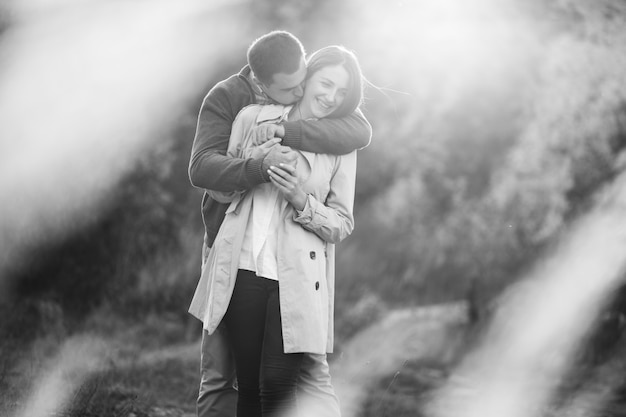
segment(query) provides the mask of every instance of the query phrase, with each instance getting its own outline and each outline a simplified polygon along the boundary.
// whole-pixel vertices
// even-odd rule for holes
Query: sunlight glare
[[[202,97],[210,72],[211,63],[243,44],[245,35],[228,21],[240,17],[233,13],[227,20],[219,10],[234,7],[232,2],[207,2],[196,0],[183,2],[134,0],[130,1],[31,1],[13,7],[11,24],[3,35],[0,45],[0,155],[0,200],[4,201],[0,218],[0,273],[17,265],[29,248],[58,238],[97,218],[108,202],[107,194],[151,148],[168,137],[168,130],[188,111],[185,107],[191,97]],[[215,42],[216,32],[231,42]]]
[[[25,403],[24,407],[14,416],[18,417],[41,417],[56,415],[69,405],[73,394],[90,376],[104,369],[107,347],[103,341],[88,337],[75,337],[66,341],[60,349],[58,355],[49,360],[50,368],[33,378],[36,382],[31,395]]]
[[[494,322],[478,350],[467,357],[462,365],[455,371],[473,391],[471,395],[459,395],[459,386],[452,382],[441,391],[434,404],[435,417],[459,416],[460,409],[465,416],[497,417],[505,415],[511,417],[529,417],[543,415],[559,384],[571,365],[577,352],[600,310],[620,284],[626,268],[626,241],[624,229],[616,226],[624,222],[626,202],[626,176],[622,176],[606,193],[602,201],[595,210],[576,225],[553,255],[538,266],[535,270],[501,306]]]
[[[529,64],[536,46],[535,31],[530,22],[523,18],[523,12],[514,8],[512,3],[493,0],[482,0],[474,2],[459,0],[386,1],[380,0],[373,3],[363,10],[361,20],[376,29],[361,35],[369,46],[366,50],[360,51],[368,75],[381,86],[407,92],[414,96],[421,96],[431,105],[449,105],[478,86],[505,91],[512,77]],[[434,103],[429,93],[443,94],[442,99]]]

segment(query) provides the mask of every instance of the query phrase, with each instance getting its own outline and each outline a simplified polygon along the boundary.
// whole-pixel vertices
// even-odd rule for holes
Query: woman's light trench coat
[[[303,189],[308,195],[308,205],[300,215],[288,204],[279,223],[277,253],[280,306],[285,353],[306,352],[321,354],[333,351],[333,334],[335,259],[334,244],[342,240],[352,232],[354,224],[353,208],[356,174],[356,152],[341,156],[301,152],[310,166],[310,175],[302,184]],[[214,332],[227,310],[234,288],[245,229],[251,212],[252,196],[244,193],[215,193],[212,198],[232,201],[203,268],[201,276],[189,309],[191,314],[203,321],[203,327],[210,333]],[[241,111],[234,122],[228,152],[230,156],[240,156],[249,143],[252,128],[261,123],[278,123],[286,117],[290,107],[274,105],[251,105]]]

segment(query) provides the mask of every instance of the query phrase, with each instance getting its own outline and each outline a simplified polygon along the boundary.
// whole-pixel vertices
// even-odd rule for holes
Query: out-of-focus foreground
[[[269,29],[287,29],[298,35],[309,52],[329,44],[342,44],[355,51],[370,82],[363,110],[374,128],[373,144],[359,152],[355,233],[338,247],[336,317],[337,349],[330,362],[346,417],[481,415],[505,416],[622,416],[626,393],[623,327],[625,323],[626,209],[626,6],[621,0],[563,0],[558,2],[499,0],[356,1],[270,1],[24,0],[0,2],[0,414],[11,416],[161,416],[178,416],[193,413],[198,377],[200,326],[185,313],[199,275],[202,228],[199,211],[201,193],[188,184],[187,166],[199,105],[211,85],[243,67],[248,43]]]

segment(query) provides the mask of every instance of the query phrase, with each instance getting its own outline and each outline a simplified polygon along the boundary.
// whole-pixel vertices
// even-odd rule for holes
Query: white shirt
[[[243,240],[243,244],[239,261],[239,268],[255,272],[259,276],[270,279],[278,280],[277,250],[277,232],[279,223],[283,217],[283,213],[288,204],[275,186],[270,183],[263,183],[251,190],[252,206]],[[304,181],[309,177],[311,169],[309,161],[299,152],[296,171],[300,181]]]
[[[251,213],[248,219],[239,261],[239,268],[255,272],[259,276],[270,279],[278,280],[276,251],[277,243],[277,227],[279,219],[279,207],[277,207],[279,192],[271,183],[259,185],[251,191],[253,199]]]

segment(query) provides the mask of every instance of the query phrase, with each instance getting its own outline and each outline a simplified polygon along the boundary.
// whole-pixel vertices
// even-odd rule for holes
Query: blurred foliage
[[[409,73],[393,86],[414,92],[410,97],[371,100],[365,108],[377,134],[374,143],[360,154],[357,230],[340,253],[342,261],[339,284],[342,289],[364,293],[371,289],[388,302],[421,303],[466,296],[475,289],[483,301],[494,296],[523,272],[566,226],[589,207],[595,193],[623,171],[624,120],[626,54],[618,45],[624,45],[624,12],[617,2],[604,2],[605,13],[595,5],[584,7],[575,2],[565,2],[562,8],[549,5],[550,18],[564,24],[552,26],[553,32],[541,31],[536,37],[522,30],[499,44],[493,39],[492,53],[506,53],[506,49],[518,46],[516,59],[475,64],[487,75],[453,90],[455,74],[431,74],[427,65],[414,67],[401,64],[406,55],[381,46],[375,61],[387,69],[403,65]],[[535,3],[529,20],[543,22],[542,7]],[[396,22],[399,37],[412,29]],[[379,110],[391,101],[395,102],[393,109]],[[398,73],[383,69],[375,74]]]
[[[435,390],[441,386],[447,377],[445,369],[435,364],[426,364],[419,361],[407,361],[400,370],[386,378],[381,379],[378,386],[373,389],[364,406],[364,417],[418,417],[427,416],[427,412],[422,412]]]
[[[92,222],[88,227],[78,230],[55,246],[42,248],[34,257],[35,261],[15,279],[14,299],[43,299],[58,304],[67,315],[64,319],[82,321],[85,315],[105,302],[119,308],[121,314],[141,315],[154,310],[179,310],[189,296],[188,290],[194,274],[199,268],[200,247],[202,222],[197,216],[199,194],[192,191],[185,174],[191,143],[177,138],[194,135],[195,118],[189,117],[160,140],[155,141],[154,147],[139,161],[133,172],[126,176],[109,196],[99,220]]]

